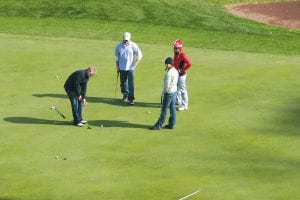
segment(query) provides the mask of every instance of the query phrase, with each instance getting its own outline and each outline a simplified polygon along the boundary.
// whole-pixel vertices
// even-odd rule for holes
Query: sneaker
[[[165,125],[164,128],[168,129],[172,129],[174,128],[168,125]]]
[[[84,120],[81,120],[80,123],[85,124],[88,122]]]
[[[159,130],[161,129],[155,126],[148,128],[151,130]]]
[[[122,99],[122,101],[126,103],[129,102],[128,99],[128,97],[124,96]]]
[[[84,125],[84,124],[80,122],[76,124],[76,126],[81,127],[85,126]]]
[[[132,100],[130,101],[129,102],[130,105],[134,105],[134,101]]]
[[[180,106],[178,109],[178,111],[181,111],[188,110],[188,107],[184,106]]]

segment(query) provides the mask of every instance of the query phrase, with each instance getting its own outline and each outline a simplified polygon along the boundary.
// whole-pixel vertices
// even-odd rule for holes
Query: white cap
[[[123,41],[124,40],[130,41],[131,37],[131,34],[129,32],[125,32],[123,37]]]

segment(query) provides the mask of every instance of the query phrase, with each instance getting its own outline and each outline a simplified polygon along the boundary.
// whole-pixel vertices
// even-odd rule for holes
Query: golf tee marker
[[[197,190],[197,191],[190,194],[186,196],[179,199],[177,200],[183,200],[188,198],[200,192],[202,190]]]

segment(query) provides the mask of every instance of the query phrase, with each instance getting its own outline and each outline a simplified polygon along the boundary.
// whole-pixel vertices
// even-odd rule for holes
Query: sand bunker
[[[292,2],[279,2],[275,3],[253,4],[244,4],[226,5],[225,8],[231,13],[238,16],[247,18],[258,22],[285,27],[291,29],[300,29],[300,1],[294,1]]]

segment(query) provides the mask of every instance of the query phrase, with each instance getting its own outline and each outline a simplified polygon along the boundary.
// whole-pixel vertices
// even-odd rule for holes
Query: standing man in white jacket
[[[164,79],[164,85],[162,93],[163,97],[161,112],[160,116],[158,120],[154,126],[149,129],[154,130],[159,130],[161,129],[166,118],[168,108],[170,108],[170,116],[168,122],[168,123],[165,127],[165,128],[172,129],[174,128],[176,121],[176,104],[177,88],[178,76],[179,76],[178,72],[173,65],[173,59],[169,56],[165,61],[165,65],[167,73],[165,74]]]
[[[120,82],[121,92],[123,96],[122,100],[125,102],[129,102],[130,105],[134,105],[135,96],[134,93],[134,79],[135,69],[137,65],[138,65],[142,58],[142,53],[138,46],[135,42],[131,41],[131,35],[129,32],[125,32],[123,36],[123,41],[118,44],[115,49],[116,65],[117,74],[118,73],[120,73]]]

